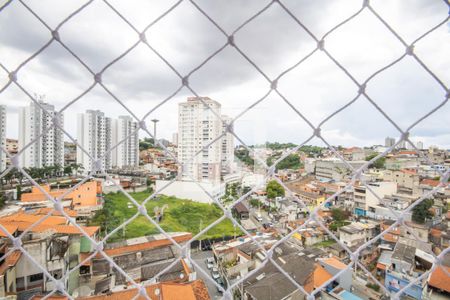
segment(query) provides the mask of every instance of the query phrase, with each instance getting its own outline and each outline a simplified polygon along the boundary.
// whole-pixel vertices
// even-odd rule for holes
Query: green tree
[[[283,187],[275,180],[270,180],[272,181],[269,181],[266,187],[266,190],[267,196],[269,199],[273,199],[277,197],[281,197],[285,195],[285,191]]]
[[[66,165],[64,168],[63,173],[66,175],[72,175],[73,173],[73,166],[71,165]]]
[[[0,209],[2,209],[4,207],[5,203],[5,195],[3,191],[0,191]]]
[[[369,168],[384,169],[385,167],[385,157],[381,157],[369,165]],[[369,161],[378,155],[377,152],[366,157],[366,161]]]
[[[343,210],[339,208],[333,208],[331,211],[332,216],[334,221],[339,222],[341,222],[347,219],[348,218],[348,214]]]
[[[143,140],[139,140],[139,149],[140,151],[145,150],[152,148],[154,148],[154,142],[153,138],[144,138]]]
[[[17,196],[17,200],[21,200],[22,189],[21,185],[17,185],[16,188]]]
[[[428,219],[432,217],[434,215],[428,210],[432,207],[433,203],[433,199],[425,199],[419,204],[413,208],[412,220],[417,223],[423,224]]]
[[[253,207],[259,207],[261,206],[261,202],[257,199],[253,198],[249,200],[249,204]]]
[[[245,148],[240,148],[235,150],[235,156],[241,161],[245,164],[250,167],[253,167],[255,162],[254,161],[254,160],[250,155],[249,151]]]
[[[300,157],[296,154],[290,154],[276,165],[276,169],[278,170],[291,169],[298,169],[302,167],[303,166],[301,162]],[[270,167],[279,157],[273,156],[275,157],[270,157],[267,159],[267,163]]]

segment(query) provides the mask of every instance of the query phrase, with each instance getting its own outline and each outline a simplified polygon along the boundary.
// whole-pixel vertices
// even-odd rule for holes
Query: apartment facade
[[[411,195],[417,195],[420,191],[419,187],[420,183],[420,177],[418,173],[414,170],[408,170],[402,169],[404,170],[386,170],[383,175],[383,179],[386,181],[394,182],[398,184],[399,190],[401,189],[403,193]]]
[[[178,159],[183,165],[179,173],[182,180],[190,180],[216,182],[220,181],[221,171],[221,161],[222,145],[220,141],[217,141],[208,146],[208,144],[212,142],[221,135],[223,128],[220,120],[216,115],[220,115],[221,107],[220,103],[207,97],[189,97],[186,102],[179,103],[178,142]],[[211,111],[212,109],[216,114]]]
[[[138,123],[134,121],[130,116],[120,116],[116,119],[106,117],[104,113],[98,110],[87,110],[86,112],[78,115],[78,132],[77,136],[79,145],[83,148],[77,147],[77,163],[82,164],[86,173],[92,170],[92,162],[89,156],[95,159],[101,159],[102,166],[107,170],[114,168],[118,168],[138,166],[139,162],[139,150]]]
[[[0,105],[0,145],[4,151],[6,149],[6,106],[2,105]],[[5,152],[0,150],[0,173],[4,171],[6,168],[6,159],[7,157]]]
[[[375,212],[375,208],[380,204],[379,198],[382,199],[386,196],[394,194],[397,192],[397,183],[393,182],[371,182],[366,185],[371,189],[368,189],[365,185],[361,185],[355,186],[353,191],[354,209],[354,214],[358,216],[368,216],[373,217]]]
[[[352,172],[350,168],[343,161],[338,158],[327,158],[316,160],[315,165],[315,172],[316,178],[324,180],[328,180],[341,181],[350,176]],[[366,161],[348,161],[346,162],[355,169],[357,169],[363,165]]]
[[[106,155],[106,152],[110,149],[112,137],[111,124],[111,119],[106,117],[103,112],[96,110],[88,110],[84,113],[78,114],[77,127],[77,141],[80,147],[77,147],[77,163],[83,165],[85,173],[91,171],[93,168],[92,162],[90,156],[94,159],[101,159],[102,165],[105,169],[111,169],[111,155]]]
[[[64,166],[64,150],[63,131],[52,123],[56,120],[62,128],[64,125],[64,115],[56,112],[54,106],[39,100],[39,105],[32,101],[28,107],[22,107],[19,111],[19,139],[18,143],[19,149],[23,149],[30,144],[20,156],[20,166],[29,168],[32,167],[41,168],[47,166],[56,166],[54,165]]]
[[[139,139],[137,130],[139,126],[130,116],[119,116],[118,119],[112,120],[112,146],[119,144],[117,147],[112,150],[111,156],[112,160],[111,165],[118,168],[138,166],[139,164]]]
[[[222,115],[221,117],[223,121],[222,124],[222,134],[226,134],[221,138],[221,174],[224,175],[232,173],[234,158],[234,136],[228,131],[233,129],[232,118],[225,115]]]

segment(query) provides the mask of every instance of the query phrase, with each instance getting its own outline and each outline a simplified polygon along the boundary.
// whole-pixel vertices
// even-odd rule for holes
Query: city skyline
[[[3,105],[6,118],[6,133],[5,138],[10,139],[19,139],[19,127],[15,125],[20,123],[19,118],[19,113],[16,114],[15,111],[19,112],[26,106],[12,107],[9,105]],[[104,108],[95,108],[91,105],[86,110],[69,113],[64,113],[64,129],[77,141],[77,124],[78,120],[77,115],[86,111],[91,110],[95,111],[98,110],[104,112]],[[333,146],[354,147],[368,147],[387,144],[385,138],[389,137],[397,141],[400,139],[400,135],[386,135],[377,140],[374,139],[365,141],[361,144],[351,142],[342,144],[329,143]],[[299,144],[303,141],[296,141],[294,136],[292,139],[271,139],[267,136],[261,135],[263,131],[261,126],[253,126],[260,130],[256,135],[260,136],[264,136],[255,143],[248,143],[244,140],[245,144],[249,146],[261,145],[267,142],[290,143]],[[444,149],[450,149],[450,145],[445,145],[431,142],[426,138],[418,136],[410,135],[410,139],[417,147],[417,143],[421,144],[423,148],[436,147]],[[178,133],[178,128],[175,128],[175,131],[166,133],[160,125],[158,125],[158,139],[164,139],[173,143],[173,135]],[[118,119],[122,116],[127,115],[127,111],[124,110],[122,114],[115,111],[107,115],[108,118]],[[323,143],[315,138],[305,145],[310,145],[328,147]],[[153,133],[153,124],[148,117],[146,121],[147,128],[152,135]],[[139,130],[139,140],[150,137],[146,132]],[[64,142],[74,142],[66,134],[62,134]],[[235,145],[241,145],[240,141],[234,137],[234,141]],[[167,119],[161,118],[162,124],[167,124]],[[333,136],[337,133],[334,131],[329,131],[329,135]],[[411,148],[410,144],[405,142],[405,148]],[[226,122],[232,120],[231,116],[227,118]],[[324,136],[329,141],[334,139]],[[162,130],[165,134],[160,134]],[[49,105],[53,105],[50,101]],[[134,121],[133,117],[129,116]],[[30,100],[28,106],[32,101]],[[185,100],[179,102],[181,103],[185,101]],[[238,122],[233,124],[240,124]],[[258,125],[262,125],[260,122]]]

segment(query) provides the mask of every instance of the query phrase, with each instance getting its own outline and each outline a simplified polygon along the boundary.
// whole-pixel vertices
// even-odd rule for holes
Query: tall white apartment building
[[[39,100],[40,107],[32,101],[28,107],[22,107],[19,111],[19,139],[18,144],[20,150],[24,149],[28,144],[30,144],[20,156],[20,165],[27,168],[34,167],[40,168],[46,166],[51,166],[58,165],[62,167],[64,164],[64,143],[62,130],[54,126],[53,122],[54,118],[62,128],[64,125],[64,115],[56,112],[54,106]]]
[[[81,164],[83,166],[86,173],[90,172],[93,168],[90,156],[96,160],[102,157],[102,167],[106,169],[111,169],[111,154],[105,155],[105,154],[111,147],[112,138],[111,119],[105,116],[104,113],[98,110],[88,110],[84,113],[78,114],[77,127],[77,142],[82,147],[77,147],[77,164]],[[84,152],[81,148],[85,150]]]
[[[125,140],[112,150],[112,166],[118,168],[138,166],[139,164],[139,139],[137,130],[139,126],[137,122],[132,120],[134,119],[129,116],[119,116],[118,119],[112,120],[112,145],[116,145],[123,140]]]
[[[77,146],[77,163],[82,164],[86,173],[92,170],[92,162],[89,156],[95,159],[101,159],[102,167],[106,170],[113,168],[119,168],[139,165],[139,144],[138,133],[136,131],[138,127],[138,123],[128,116],[121,116],[117,119],[106,117],[104,113],[98,110],[87,110],[86,112],[78,115],[77,141],[84,150]]]
[[[207,97],[202,97],[203,102],[198,97],[189,97],[186,102],[179,103],[178,142],[178,159],[183,165],[180,171],[182,181],[194,179],[200,181],[219,182],[221,174],[221,159],[222,145],[220,140],[213,143],[203,150],[203,148],[220,136],[223,129],[220,119],[210,110],[212,109],[220,116],[221,104]]]
[[[390,147],[394,145],[395,143],[395,139],[390,137],[386,137],[385,140],[385,147]]]
[[[2,105],[0,105],[0,144],[3,150],[6,150],[6,106]],[[2,173],[6,168],[6,154],[4,151],[0,151],[0,173]]]
[[[223,121],[222,126],[222,134],[224,133],[226,134],[222,137],[221,144],[221,171],[222,175],[231,173],[233,167],[234,157],[234,137],[228,130],[227,132],[227,127],[230,126],[230,130],[233,130],[233,125],[231,124],[232,118],[225,115],[222,115],[221,117]]]

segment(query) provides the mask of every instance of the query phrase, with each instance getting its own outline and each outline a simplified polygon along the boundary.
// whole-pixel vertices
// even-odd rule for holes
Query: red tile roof
[[[40,224],[30,228],[30,232],[40,233],[48,231],[49,232],[72,235],[78,235],[83,233],[76,227],[71,225],[54,225]],[[28,222],[24,222],[4,221],[0,219],[0,223],[4,226],[10,225],[18,227],[18,231],[24,231],[31,227],[32,223]],[[80,226],[89,236],[93,236],[99,230],[99,226]]]
[[[172,242],[168,239],[162,239],[131,245],[125,245],[125,246],[108,249],[103,250],[108,256],[112,257],[122,255],[128,253],[136,252],[150,249],[159,247],[172,245]],[[185,234],[172,237],[178,243],[189,241],[192,237],[192,233],[187,233]],[[101,254],[99,254],[95,257],[101,257]]]
[[[432,273],[429,279],[429,280],[428,284],[433,287],[448,292],[450,292],[450,284],[449,286],[450,279],[446,272],[445,272],[443,268],[446,268],[446,271],[450,273],[450,267],[442,266],[438,266]]]
[[[18,225],[14,224],[4,224],[3,226],[6,231],[10,234],[13,235],[18,229]],[[2,230],[0,228],[0,237],[7,237],[6,233]]]
[[[331,258],[326,258],[322,260],[325,263],[333,267],[341,270],[346,268],[347,266],[338,259],[335,257],[329,257]]]
[[[317,264],[316,265],[314,272],[314,288],[318,288],[322,287],[322,285],[330,279],[332,278],[332,275],[325,270],[321,265]]]
[[[39,221],[44,218],[44,216],[31,213],[18,212],[18,213],[13,214],[5,216],[0,218],[0,222],[18,222],[35,223]],[[52,216],[50,215],[44,220],[39,224],[48,225],[60,225],[67,224],[68,220],[64,217],[60,216]]]
[[[165,282],[151,285],[146,287],[146,291],[149,298],[153,300],[177,300],[181,299],[186,300],[209,300],[210,298],[206,286],[202,280],[196,280],[188,283],[175,283]],[[138,290],[134,288],[108,294],[76,298],[82,300],[119,300],[132,299],[138,294]],[[146,298],[140,296],[135,299],[141,300]]]
[[[19,250],[15,250],[6,257],[3,263],[3,264],[0,265],[0,275],[4,274],[4,273],[7,269],[16,265],[22,254],[23,253]]]
[[[435,187],[439,185],[440,183],[440,181],[431,179],[423,179],[421,182],[421,184],[427,185]]]

